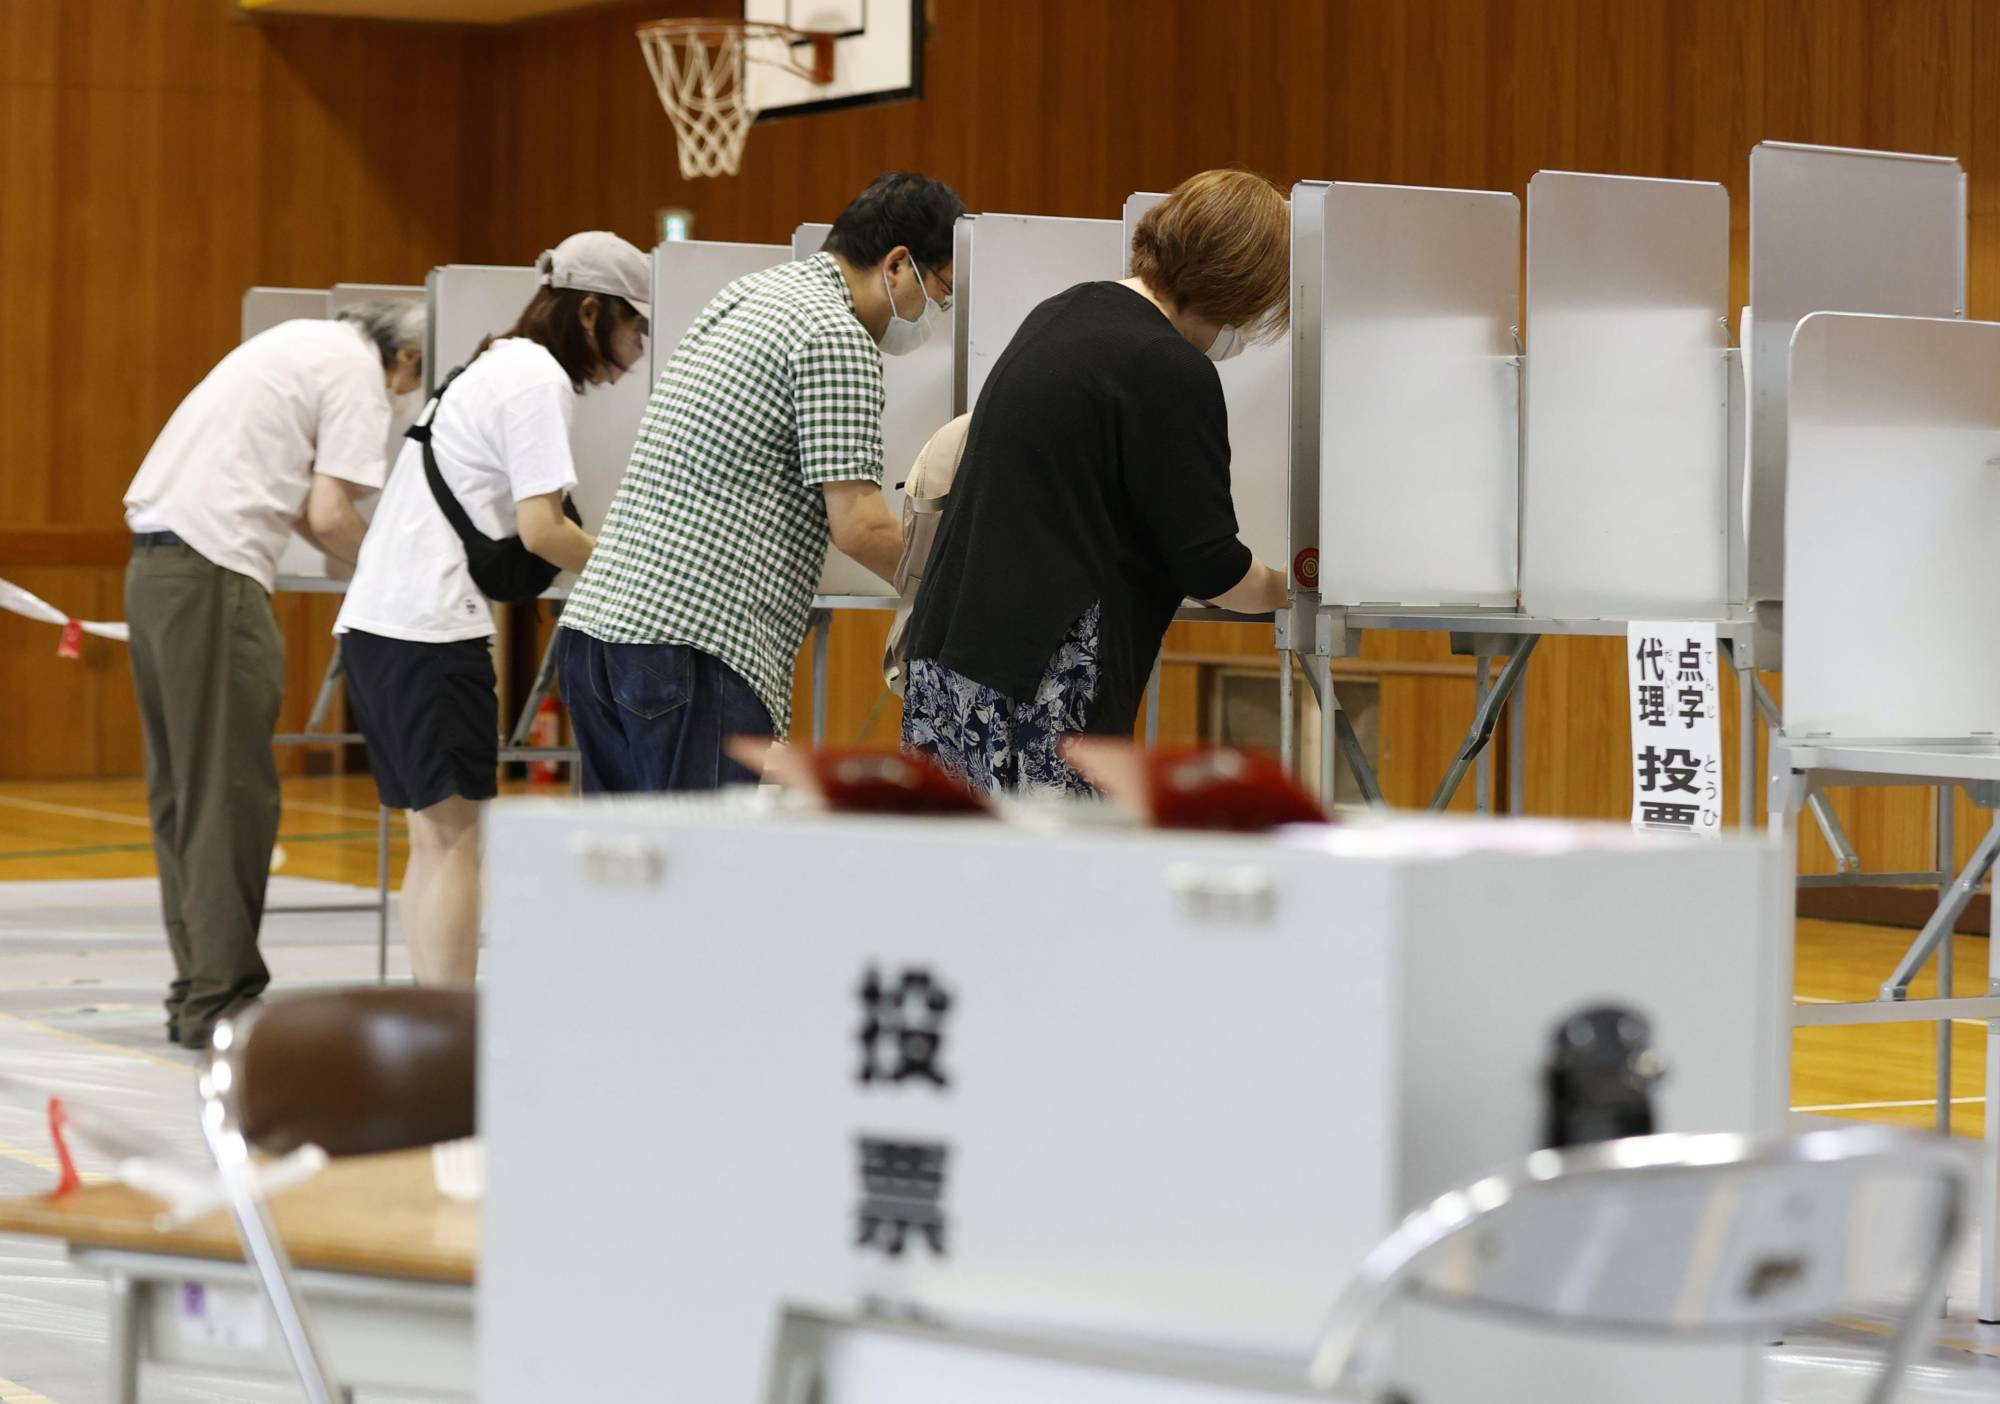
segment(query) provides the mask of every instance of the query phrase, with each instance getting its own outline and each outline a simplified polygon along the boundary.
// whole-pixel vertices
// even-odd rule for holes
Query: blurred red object
[[[560,746],[562,730],[560,706],[554,694],[546,694],[542,698],[530,727],[529,742],[532,747],[553,749]],[[530,781],[537,785],[555,785],[563,779],[559,766],[554,761],[536,760],[529,764]]]
[[[986,801],[928,757],[897,752],[846,750],[820,750],[805,756],[813,785],[829,810],[836,812],[919,815],[986,814],[991,811]]]
[[[1226,748],[1214,749],[1175,748],[1142,752],[1146,801],[1151,823],[1158,828],[1257,832],[1292,823],[1327,823],[1328,816],[1315,799],[1285,773],[1275,756]]]
[[[59,1169],[59,1182],[51,1197],[62,1198],[79,1189],[81,1181],[64,1133],[68,1122],[67,1114],[60,1099],[52,1096],[48,1102],[48,1120]]]

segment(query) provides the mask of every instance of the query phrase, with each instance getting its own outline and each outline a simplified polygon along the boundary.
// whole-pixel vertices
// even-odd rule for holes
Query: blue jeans
[[[575,629],[559,628],[557,646],[559,676],[581,757],[585,793],[703,791],[734,783],[754,783],[760,777],[723,753],[723,742],[731,736],[773,737],[771,714],[741,676],[716,657],[683,645],[604,643]]]

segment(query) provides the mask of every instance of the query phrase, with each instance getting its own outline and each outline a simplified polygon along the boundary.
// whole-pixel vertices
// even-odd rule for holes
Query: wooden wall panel
[[[651,0],[481,36],[411,26],[238,24],[197,0],[8,0],[0,15],[0,406],[9,516],[0,529],[0,574],[35,564],[52,591],[78,582],[78,600],[105,599],[113,573],[65,575],[61,532],[117,532],[117,497],[159,422],[235,336],[237,296],[250,282],[406,281],[443,259],[522,261],[576,228],[608,227],[644,244],[663,205],[693,208],[701,238],[783,240],[800,221],[828,219],[880,169],[912,166],[953,182],[975,208],[1112,217],[1130,190],[1163,187],[1206,165],[1245,164],[1278,179],[1329,178],[1524,190],[1541,168],[1722,180],[1732,193],[1732,298],[1746,297],[1748,151],[1763,138],[1955,153],[1972,172],[1971,315],[2000,317],[2000,7],[1980,0],[1211,0],[936,0],[924,101],[757,127],[736,179],[685,182],[631,30],[664,11]],[[1531,812],[1617,818],[1629,809],[1622,648],[1613,640],[1547,640],[1529,671],[1527,800]],[[1442,772],[1472,706],[1465,677],[1396,675],[1383,680],[1384,784],[1399,803],[1421,802]],[[66,675],[95,740],[71,756],[24,736],[13,689],[0,697],[0,775],[129,771],[136,748],[117,743],[120,674],[102,670]],[[828,735],[885,744],[894,736],[894,704],[874,711],[882,618],[837,621]],[[1837,801],[1872,863],[1919,867],[1932,842],[1928,800],[1914,793],[1854,792]],[[46,631],[0,627],[0,677],[33,689],[46,675]],[[1363,662],[1449,666],[1442,638],[1370,638]],[[1261,653],[1263,641],[1232,629],[1175,630],[1169,651]],[[1162,734],[1193,734],[1193,684],[1171,683]],[[296,659],[318,646],[311,606],[286,607]],[[731,0],[676,0],[677,13],[730,12]],[[1827,867],[1817,839],[1806,838],[1802,862]]]
[[[238,339],[240,294],[253,283],[325,285],[337,280],[417,282],[434,262],[487,255],[484,226],[466,224],[460,155],[468,136],[466,68],[495,41],[427,27],[240,23],[219,0],[9,0],[0,7],[0,399],[0,467],[7,509],[0,519],[0,572],[77,615],[122,618],[122,493],[155,434],[181,398]],[[0,777],[131,775],[141,766],[137,725],[122,651],[92,643],[80,665],[56,662],[54,630],[8,618],[0,633]],[[286,723],[300,721],[328,652],[326,603],[280,599],[294,682]]]

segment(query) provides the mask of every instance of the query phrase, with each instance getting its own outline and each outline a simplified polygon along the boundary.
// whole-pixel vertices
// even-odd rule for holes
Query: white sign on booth
[[[1627,648],[1633,768],[1633,827],[1651,832],[1679,833],[1717,839],[1722,831],[1723,768],[1720,717],[1717,631],[1715,625],[1632,621],[1628,626]]]

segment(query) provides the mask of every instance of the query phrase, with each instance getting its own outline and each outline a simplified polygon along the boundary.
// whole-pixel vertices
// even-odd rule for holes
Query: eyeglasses
[[[945,296],[936,302],[940,311],[948,313],[951,309],[954,293],[954,285],[938,273],[932,272],[930,276],[945,288]],[[929,291],[923,282],[925,273],[912,257],[911,263],[918,276],[920,288],[929,299]]]

